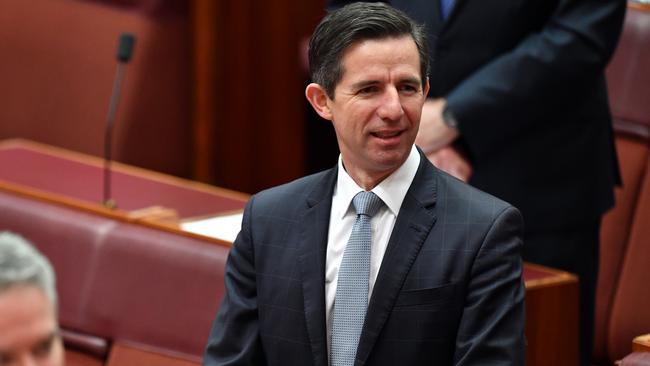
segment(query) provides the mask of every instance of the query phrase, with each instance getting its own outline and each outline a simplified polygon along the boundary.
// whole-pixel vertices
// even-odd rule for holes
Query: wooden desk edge
[[[111,161],[111,166],[113,171],[125,174],[144,178],[162,183],[186,188],[188,187],[201,192],[220,195],[230,199],[238,200],[246,203],[250,197],[248,194],[195,181],[190,180],[121,163],[115,161]],[[93,166],[103,168],[103,159],[99,157],[86,154],[62,148],[48,145],[25,139],[15,138],[0,141],[0,150],[4,149],[21,148],[34,151],[51,156],[60,157],[84,164]]]
[[[578,277],[571,273],[540,265],[527,262],[524,262],[524,266],[540,271],[549,272],[551,276],[543,278],[528,280],[525,281],[525,286],[527,291],[534,290],[551,286],[564,285],[578,285]]]
[[[190,232],[181,230],[178,225],[166,222],[153,221],[146,218],[135,218],[130,216],[127,212],[117,209],[110,209],[105,207],[98,203],[96,204],[86,202],[61,195],[50,193],[0,180],[0,191],[6,192],[48,203],[70,208],[91,214],[101,216],[125,223],[134,224],[175,234],[224,246],[231,247],[232,243],[215,238],[197,234]]]
[[[643,11],[650,12],[650,4],[641,3],[632,1],[628,1],[628,7]]]
[[[635,352],[650,352],[650,333],[648,334],[642,335],[635,338],[634,337],[632,348],[634,353]]]

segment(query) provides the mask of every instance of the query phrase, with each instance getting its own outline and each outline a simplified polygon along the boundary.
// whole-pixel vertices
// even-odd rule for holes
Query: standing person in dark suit
[[[599,228],[602,214],[613,205],[613,187],[620,180],[613,141],[604,70],[615,48],[621,31],[626,5],[625,0],[391,0],[391,4],[426,25],[430,43],[431,70],[429,99],[425,105],[419,134],[416,142],[438,166],[467,179],[469,170],[463,158],[452,146],[463,151],[473,172],[469,181],[472,185],[509,202],[521,209],[525,221],[524,260],[564,269],[579,275],[581,286],[581,355],[583,365],[588,365],[592,351],[594,302],[598,263]],[[331,1],[334,7],[351,1]]]
[[[309,56],[312,81],[305,95],[318,114],[333,123],[341,153],[336,167],[254,195],[245,209],[241,231],[234,243],[225,270],[226,293],[213,326],[204,358],[204,365],[410,365],[524,365],[522,264],[520,259],[522,218],[515,208],[436,169],[413,144],[429,84],[427,80],[427,46],[423,30],[401,12],[383,4],[360,3],[347,6],[324,17],[311,38]]]

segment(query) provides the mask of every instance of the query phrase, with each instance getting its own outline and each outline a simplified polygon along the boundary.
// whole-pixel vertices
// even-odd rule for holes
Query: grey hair
[[[57,306],[57,298],[55,284],[55,277],[53,269],[48,259],[26,240],[20,236],[10,232],[9,231],[0,232],[0,294],[13,286],[28,285],[34,286],[42,290],[51,301],[55,309]]]

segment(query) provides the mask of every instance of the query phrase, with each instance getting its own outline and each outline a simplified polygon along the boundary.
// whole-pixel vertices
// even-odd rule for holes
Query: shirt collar
[[[382,200],[393,214],[397,216],[402,203],[409,188],[417,172],[421,158],[414,144],[406,160],[400,167],[371,190],[374,193]],[[343,218],[350,209],[352,200],[357,193],[364,190],[356,184],[343,167],[342,158],[339,154],[336,194],[346,209],[341,210],[339,218]]]

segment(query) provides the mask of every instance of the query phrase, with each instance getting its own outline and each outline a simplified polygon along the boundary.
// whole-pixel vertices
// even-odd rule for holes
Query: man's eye
[[[32,354],[35,356],[39,357],[43,357],[48,356],[52,348],[55,338],[56,337],[52,337],[45,340],[36,345],[32,350]]]
[[[413,93],[418,91],[418,88],[412,85],[403,85],[400,87],[400,91],[408,93]]]
[[[377,92],[380,89],[376,86],[369,86],[363,88],[358,91],[358,94],[369,94]]]

